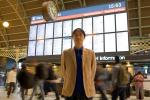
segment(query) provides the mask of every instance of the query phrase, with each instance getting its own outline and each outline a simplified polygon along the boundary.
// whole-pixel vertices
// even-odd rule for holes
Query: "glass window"
[[[80,19],[76,19],[74,20],[73,21],[73,30],[75,30],[77,28],[82,28],[81,24],[82,26],[82,20]]]
[[[103,33],[103,16],[99,16],[97,17],[93,17],[93,33]]]
[[[46,41],[45,39],[45,44],[44,55],[52,55],[52,39],[47,39]]]
[[[44,37],[45,31],[44,33],[45,29],[45,24],[42,24],[38,25],[37,38],[38,39],[44,39]]]
[[[44,40],[37,40],[36,49],[36,55],[38,55],[42,56],[43,54],[44,44]]]
[[[69,37],[65,37],[67,38],[63,38],[63,50],[71,48],[71,38]]]
[[[36,41],[29,41],[28,50],[28,56],[35,56],[35,47]]]
[[[64,21],[63,24],[63,37],[67,36],[71,36],[72,30],[72,20],[67,20],[69,21]]]
[[[116,14],[116,31],[126,31],[127,29],[127,13],[118,13],[120,14]]]
[[[112,34],[105,34],[105,52],[116,52],[116,46],[115,33],[110,33]]]
[[[104,43],[103,34],[99,34],[97,35],[93,35],[93,50],[96,52],[104,52]]]
[[[129,51],[129,43],[128,36],[128,32],[123,32],[121,33],[117,33],[117,51]]]
[[[54,38],[57,37],[62,37],[62,22],[55,22],[54,27]]]
[[[92,17],[88,18],[83,18],[83,30],[84,30],[86,34],[92,34]]]
[[[46,26],[46,31],[45,38],[53,38],[53,23],[47,23]]]
[[[62,43],[61,45],[62,41],[62,38],[56,38],[58,39],[54,39],[53,54],[54,55],[60,55],[61,53],[61,47]]]
[[[36,40],[36,37],[37,25],[32,25],[34,26],[30,26],[30,27],[29,40]]]
[[[114,14],[110,14],[112,15],[105,15],[104,18],[104,26],[105,32],[115,32],[115,21]]]
[[[83,44],[85,48],[93,50],[92,49],[92,35],[88,36],[86,36],[84,40]]]

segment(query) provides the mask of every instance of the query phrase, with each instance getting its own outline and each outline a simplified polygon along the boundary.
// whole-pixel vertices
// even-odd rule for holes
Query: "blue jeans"
[[[125,100],[126,96],[126,87],[115,87],[117,88],[113,90],[112,95],[112,100],[117,100],[117,99],[119,95],[120,100]]]

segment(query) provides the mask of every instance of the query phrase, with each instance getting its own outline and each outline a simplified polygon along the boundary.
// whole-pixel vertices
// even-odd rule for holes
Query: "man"
[[[74,30],[72,34],[72,38],[73,38],[75,46],[74,47],[64,51],[61,58],[61,73],[64,79],[64,82],[62,92],[62,96],[63,94],[66,98],[66,100],[92,100],[92,98],[95,94],[94,78],[95,76],[96,68],[96,64],[95,53],[91,50],[87,49],[83,47],[83,43],[85,36],[85,32],[80,28],[78,28]]]
[[[55,92],[56,100],[60,100],[59,93],[57,87],[57,83],[60,83],[60,80],[53,70],[52,66],[51,65],[48,69],[48,75],[49,73],[48,77],[44,82],[44,89],[45,95],[47,95],[49,91],[54,91]]]
[[[10,94],[14,92],[15,91],[16,79],[17,72],[16,67],[13,67],[12,70],[7,73],[7,82],[9,86],[8,85],[7,96],[9,99]]]
[[[126,96],[126,88],[128,81],[126,71],[125,67],[126,69],[126,67],[121,64],[120,59],[118,56],[115,56],[115,64],[112,69],[112,84],[113,88],[112,93],[112,100],[117,100],[118,95],[120,98],[120,100],[125,100]]]
[[[128,67],[126,67],[126,71],[128,80],[126,91],[126,98],[129,98],[131,94],[131,89],[130,85],[132,81],[133,78],[131,74],[128,70]]]
[[[95,78],[95,84],[96,90],[100,92],[101,94],[100,100],[108,100],[107,97],[106,92],[106,88],[108,77],[106,70],[100,66],[97,66],[97,68]]]

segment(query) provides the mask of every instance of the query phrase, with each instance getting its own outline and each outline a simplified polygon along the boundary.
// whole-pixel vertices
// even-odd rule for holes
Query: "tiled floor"
[[[2,88],[0,88],[0,100],[21,100],[20,96],[20,92],[18,90],[13,94],[9,97],[11,98],[7,98],[6,91]],[[45,97],[45,100],[55,100],[55,96],[54,93],[49,93],[49,95]],[[93,100],[99,100],[100,95],[97,94],[94,98]],[[132,96],[127,100],[138,100],[134,97],[136,96]],[[150,97],[145,97],[144,100],[150,100]],[[37,100],[36,96],[34,96],[33,100]],[[28,99],[29,97],[28,95],[25,100],[30,100]],[[64,98],[61,98],[61,100],[64,100]],[[109,98],[111,97],[108,95]],[[111,99],[108,99],[110,100],[111,100]]]

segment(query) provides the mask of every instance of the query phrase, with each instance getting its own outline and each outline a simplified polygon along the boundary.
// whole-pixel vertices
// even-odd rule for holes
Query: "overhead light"
[[[9,23],[6,21],[3,22],[3,27],[8,28],[9,27]]]
[[[53,67],[54,69],[58,67],[54,64]]]
[[[109,67],[111,65],[107,64],[106,63],[106,67]]]

